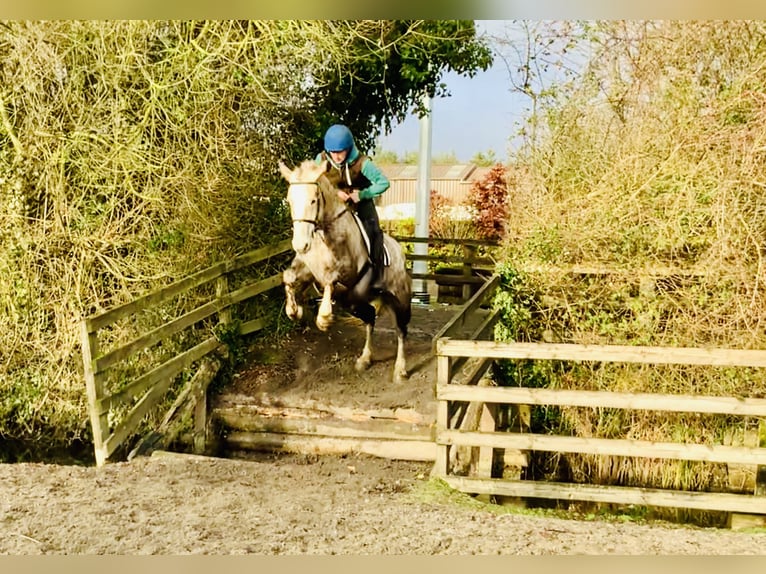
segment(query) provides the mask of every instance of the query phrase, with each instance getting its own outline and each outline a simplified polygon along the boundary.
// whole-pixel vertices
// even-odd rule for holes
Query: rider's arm
[[[359,190],[359,199],[373,199],[387,190],[390,186],[390,182],[377,165],[374,164],[372,160],[366,159],[362,166],[361,172],[371,183],[369,187]]]

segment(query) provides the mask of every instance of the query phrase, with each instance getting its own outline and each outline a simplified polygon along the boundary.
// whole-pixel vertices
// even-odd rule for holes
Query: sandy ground
[[[379,555],[512,554],[661,555],[766,554],[766,533],[696,528],[664,523],[641,523],[612,519],[561,518],[481,504],[467,495],[446,492],[430,477],[431,463],[398,461],[359,455],[329,456],[234,453],[239,459],[157,454],[99,467],[32,463],[0,464],[0,554],[130,555],[243,554],[312,554]],[[373,368],[362,374],[354,372],[353,361],[362,344],[360,325],[341,320],[328,335],[309,330],[278,347],[252,349],[250,362],[216,400],[224,402],[279,395],[363,407],[397,406],[427,413],[434,407],[429,395],[435,370],[429,355],[432,336],[452,312],[438,309],[417,311],[408,345],[410,353],[410,382],[397,387],[390,380],[395,345],[392,332],[381,323]]]
[[[427,498],[429,465],[358,456],[313,458],[296,456],[256,461],[206,458],[152,456],[98,468],[23,463],[0,465],[0,554],[132,555],[249,554],[442,555],[446,554],[519,555],[557,554],[616,555],[744,555],[766,554],[766,534],[612,521],[587,521],[493,512],[489,506],[475,508],[451,499]]]

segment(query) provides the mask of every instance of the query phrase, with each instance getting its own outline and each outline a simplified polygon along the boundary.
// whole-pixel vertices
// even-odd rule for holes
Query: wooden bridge
[[[536,343],[495,343],[492,334],[498,313],[491,310],[491,299],[500,282],[470,242],[464,243],[463,256],[451,259],[462,271],[443,282],[460,286],[459,303],[430,340],[431,366],[425,377],[432,392],[431,409],[373,408],[272,396],[244,402],[228,401],[209,409],[207,390],[227,349],[218,335],[211,335],[111,392],[108,387],[109,372],[119,364],[161,342],[165,337],[198,327],[200,321],[210,320],[214,328],[237,326],[237,334],[244,335],[268,327],[263,318],[232,322],[232,309],[281,285],[280,272],[231,288],[234,274],[290,253],[289,240],[212,267],[135,301],[83,320],[83,358],[97,464],[103,464],[134,436],[145,416],[161,402],[178,378],[186,380],[169,410],[153,432],[137,442],[127,456],[170,445],[179,438],[199,454],[214,449],[216,436],[225,435],[224,448],[316,453],[360,452],[382,457],[434,461],[434,473],[455,488],[468,493],[717,510],[731,513],[733,526],[766,525],[766,399],[717,396],[694,396],[585,391],[495,386],[486,373],[494,360],[599,361],[609,363],[675,364],[766,368],[766,351]],[[760,420],[760,432],[747,444],[693,444],[535,434],[529,430],[529,411],[537,405],[568,406],[674,412],[715,413]],[[703,492],[521,480],[531,451],[539,451],[724,463],[731,469],[748,469],[753,479],[746,489],[732,485],[731,492]],[[103,352],[101,343],[115,323],[207,285],[210,300],[131,341]],[[444,278],[431,273],[420,277],[433,283]],[[180,434],[192,417],[192,433]],[[486,275],[477,280],[476,268]]]

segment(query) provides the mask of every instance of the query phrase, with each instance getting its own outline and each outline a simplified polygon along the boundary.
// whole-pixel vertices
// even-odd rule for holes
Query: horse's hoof
[[[401,373],[396,373],[394,376],[394,383],[397,384],[401,384],[405,382],[409,377],[409,375],[405,372]]]
[[[355,367],[356,371],[361,372],[365,371],[366,370],[370,367],[371,363],[372,362],[368,359],[362,358],[358,358],[355,363]]]
[[[302,310],[296,310],[298,311],[288,312],[287,315],[291,320],[296,321],[301,321],[303,317],[303,313]]]
[[[324,332],[328,330],[332,324],[332,318],[317,317],[316,324],[319,329]]]

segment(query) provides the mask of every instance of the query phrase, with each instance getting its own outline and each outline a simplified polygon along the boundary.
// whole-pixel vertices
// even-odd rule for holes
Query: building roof
[[[432,165],[430,169],[430,176],[431,180],[451,180],[471,182],[483,178],[491,168],[487,167],[478,167],[472,163],[465,164],[456,164]],[[395,163],[397,164],[378,164],[378,166],[390,181],[401,180],[417,180],[419,165]]]

